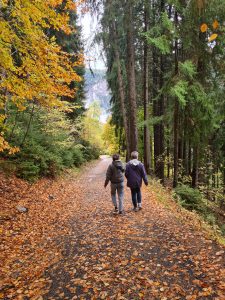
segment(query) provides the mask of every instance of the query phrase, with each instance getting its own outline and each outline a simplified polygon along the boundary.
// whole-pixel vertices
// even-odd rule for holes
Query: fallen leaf
[[[216,251],[216,256],[220,256],[220,255],[224,254],[224,251],[222,250],[217,252]]]

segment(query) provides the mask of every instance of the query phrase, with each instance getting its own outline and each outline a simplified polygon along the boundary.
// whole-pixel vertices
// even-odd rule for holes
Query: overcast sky
[[[90,65],[92,69],[104,69],[106,68],[103,60],[101,56],[101,53],[103,53],[102,49],[95,43],[93,41],[95,34],[97,31],[98,21],[97,23],[97,18],[90,15],[90,13],[87,13],[83,14],[79,14],[80,25],[82,26],[82,38],[85,50],[86,64],[87,69]]]

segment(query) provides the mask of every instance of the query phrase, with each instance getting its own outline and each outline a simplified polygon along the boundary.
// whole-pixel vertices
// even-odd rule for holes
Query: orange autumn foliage
[[[207,24],[203,23],[205,24],[202,24],[200,28],[201,32],[206,32],[208,28]]]
[[[73,0],[67,0],[63,13],[59,13],[56,8],[64,2],[63,0],[16,0],[10,3],[8,0],[2,0],[0,10],[0,71],[0,88],[1,92],[0,103],[0,151],[10,148],[9,144],[4,140],[5,120],[7,117],[7,107],[11,102],[15,104],[20,112],[25,109],[25,104],[29,101],[34,101],[43,106],[50,107],[62,107],[64,104],[59,100],[63,96],[67,96],[72,97],[76,93],[69,88],[70,81],[80,81],[81,79],[74,70],[74,66],[78,65],[83,63],[82,53],[76,63],[71,63],[71,56],[63,51],[56,43],[54,38],[50,39],[47,35],[49,28],[53,28],[56,30],[61,30],[68,34],[72,32],[69,23],[69,17],[66,10],[76,9],[76,5]]]
[[[217,20],[214,20],[213,25],[213,29],[217,29],[219,26],[219,24]]]

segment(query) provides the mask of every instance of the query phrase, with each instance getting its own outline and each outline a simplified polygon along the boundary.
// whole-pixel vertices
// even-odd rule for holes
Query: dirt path
[[[129,190],[125,192],[125,215],[113,215],[113,208],[110,198],[110,188],[103,189],[106,169],[111,160],[105,158],[94,164],[89,164],[86,169],[81,175],[57,181],[43,180],[32,186],[16,179],[4,179],[0,188],[3,192],[2,206],[10,217],[3,220],[1,229],[3,233],[3,241],[1,245],[0,259],[3,263],[3,288],[0,287],[0,299],[36,300],[79,299],[135,300],[140,299],[153,300],[184,299],[188,300],[203,299],[210,299],[221,300],[225,299],[225,281],[224,248],[205,238],[201,231],[197,231],[188,223],[182,223],[172,209],[167,209],[155,200],[155,195],[151,190],[151,186],[143,189],[143,210],[135,213],[132,208]],[[20,214],[14,210],[16,199],[23,200],[23,204],[29,208],[28,213]]]
[[[62,237],[59,242],[63,248],[63,259],[46,271],[46,277],[49,281],[49,292],[42,297],[46,299],[159,299],[163,300],[170,299],[185,299],[189,300],[200,299],[225,299],[224,264],[224,253],[222,248],[209,240],[205,239],[201,233],[195,232],[192,228],[180,224],[176,219],[173,214],[155,202],[150,191],[144,190],[143,197],[144,210],[134,213],[132,209],[129,191],[126,191],[125,202],[126,215],[122,216],[112,214],[112,205],[110,201],[109,188],[103,189],[105,172],[110,160],[105,158],[92,170],[80,177],[80,190],[84,192],[84,198],[80,199],[79,213],[71,220],[72,232],[69,236]]]

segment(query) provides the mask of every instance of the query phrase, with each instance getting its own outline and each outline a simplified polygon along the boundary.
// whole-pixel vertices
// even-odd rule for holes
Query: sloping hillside
[[[86,100],[86,107],[90,107],[89,106],[94,100],[98,100],[102,109],[102,118],[101,116],[102,121],[106,121],[105,120],[109,114],[110,108],[110,94],[105,77],[105,71],[103,70],[93,70],[93,74],[89,69],[86,69],[85,76],[85,80]]]

